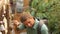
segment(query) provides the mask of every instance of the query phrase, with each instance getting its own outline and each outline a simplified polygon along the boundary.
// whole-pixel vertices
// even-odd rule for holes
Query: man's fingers
[[[16,20],[13,20],[13,22],[16,26],[17,25],[20,23]]]

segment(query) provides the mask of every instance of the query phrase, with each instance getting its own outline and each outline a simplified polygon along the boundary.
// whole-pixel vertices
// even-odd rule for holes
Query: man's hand
[[[17,20],[13,20],[13,24],[18,26],[20,24]]]

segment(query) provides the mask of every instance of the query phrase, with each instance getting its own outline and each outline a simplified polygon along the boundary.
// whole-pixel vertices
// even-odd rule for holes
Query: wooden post
[[[9,17],[10,19],[9,14],[9,8],[7,4],[6,7],[6,17],[8,21],[7,21],[8,33],[6,34],[10,34],[9,23]]]
[[[2,17],[3,11],[3,2],[5,1],[1,0],[0,3],[0,21],[4,20],[3,19]]]
[[[5,0],[4,3],[5,1],[5,9],[6,13],[5,16],[7,20],[7,32],[8,30],[7,34],[10,34],[10,27],[9,29],[10,21],[10,17],[9,13],[10,15],[9,11],[9,7],[10,3],[9,5],[9,0]]]

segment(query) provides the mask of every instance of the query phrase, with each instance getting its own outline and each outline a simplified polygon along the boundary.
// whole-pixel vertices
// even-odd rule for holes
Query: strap
[[[41,34],[41,27],[38,23],[37,32],[37,34]]]
[[[43,24],[42,21],[40,21],[37,28],[37,34],[41,34],[41,28]]]

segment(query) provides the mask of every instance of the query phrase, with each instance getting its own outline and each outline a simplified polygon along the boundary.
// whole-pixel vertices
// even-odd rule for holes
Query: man
[[[18,27],[21,31],[22,30],[26,28],[27,32],[27,34],[38,34],[38,29],[37,31],[39,22],[38,20],[33,18],[34,17],[29,14],[31,13],[23,13],[20,19],[22,23],[20,25],[17,20],[14,20],[13,23],[17,25],[17,29]],[[43,24],[41,32],[41,34],[48,34],[48,30],[45,24]],[[40,29],[39,28],[39,30],[40,30]]]

